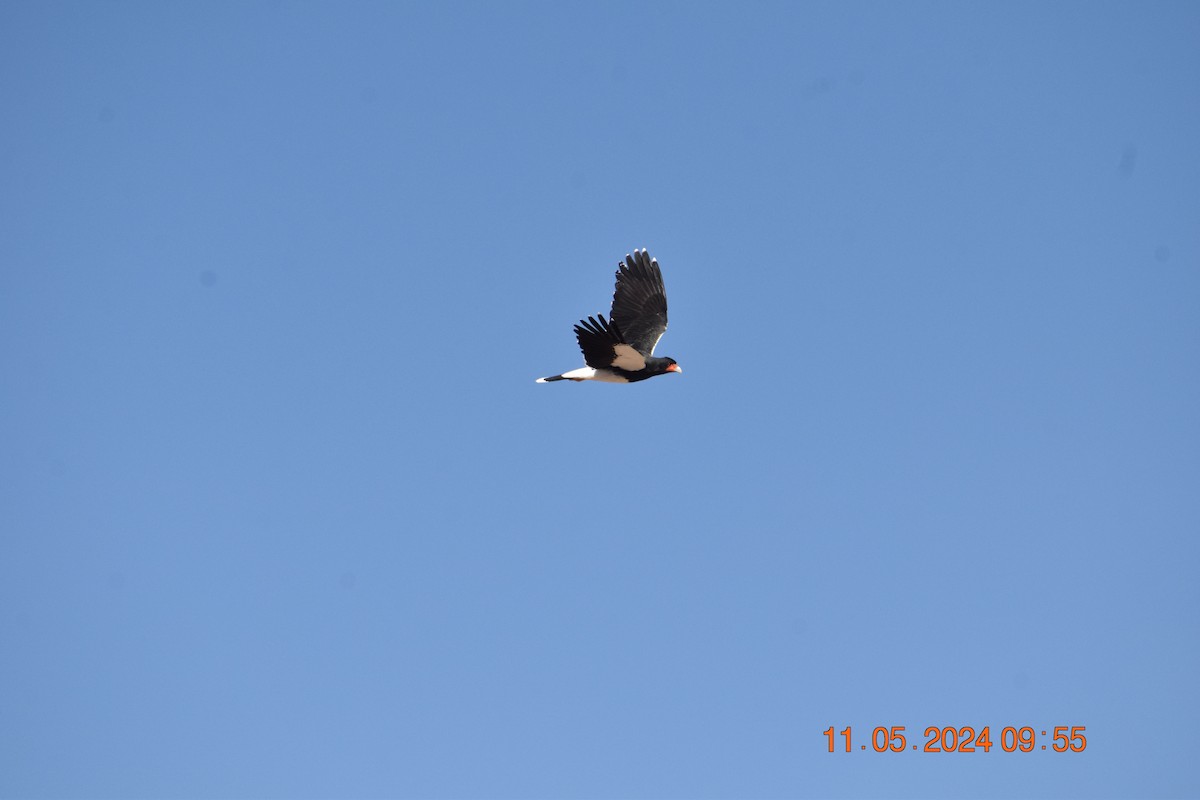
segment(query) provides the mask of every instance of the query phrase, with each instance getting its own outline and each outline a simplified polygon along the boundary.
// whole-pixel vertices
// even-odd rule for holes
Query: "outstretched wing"
[[[574,328],[586,364],[591,367],[601,369],[614,367],[635,372],[644,369],[646,364],[644,355],[624,340],[618,327],[613,323],[605,320],[603,314],[580,321]]]
[[[625,341],[646,357],[652,354],[657,344],[667,327],[667,303],[661,270],[656,260],[649,257],[646,249],[629,254],[619,266],[616,275],[616,284],[610,316],[611,321],[622,333]]]

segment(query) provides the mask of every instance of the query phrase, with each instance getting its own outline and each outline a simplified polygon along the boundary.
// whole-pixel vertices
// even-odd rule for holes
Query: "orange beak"
[[[682,369],[676,364],[671,364],[673,365],[668,366],[666,370],[667,372],[671,372],[682,373]]]

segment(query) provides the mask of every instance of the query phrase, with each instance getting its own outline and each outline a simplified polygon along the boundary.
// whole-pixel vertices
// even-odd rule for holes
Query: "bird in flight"
[[[574,328],[577,340],[587,366],[556,375],[537,379],[538,383],[566,380],[579,381],[592,380],[615,383],[630,383],[671,372],[683,372],[673,358],[653,356],[654,349],[667,327],[667,304],[662,274],[657,261],[643,249],[627,256],[618,266],[613,302],[608,321],[602,314],[580,321]]]

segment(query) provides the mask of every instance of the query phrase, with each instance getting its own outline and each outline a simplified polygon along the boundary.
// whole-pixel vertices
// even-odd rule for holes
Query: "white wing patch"
[[[593,380],[601,382],[620,383],[629,383],[628,379],[617,375],[609,370],[602,369],[598,370],[587,366],[563,373],[560,377],[574,381]],[[538,382],[544,382],[540,378]]]
[[[636,372],[645,368],[645,357],[633,347],[627,344],[615,344],[613,348],[615,355],[612,366],[617,368]]]

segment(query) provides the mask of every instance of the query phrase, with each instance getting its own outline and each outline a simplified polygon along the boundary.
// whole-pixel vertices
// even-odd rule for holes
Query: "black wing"
[[[625,341],[645,356],[652,355],[657,344],[667,327],[667,303],[662,275],[657,261],[649,257],[644,249],[627,256],[618,268],[614,296],[610,316],[611,321],[622,333]]]
[[[645,368],[645,357],[623,339],[620,331],[614,323],[605,320],[602,314],[582,321],[575,326],[574,330],[586,364],[591,367],[599,369],[614,367],[636,372]]]

